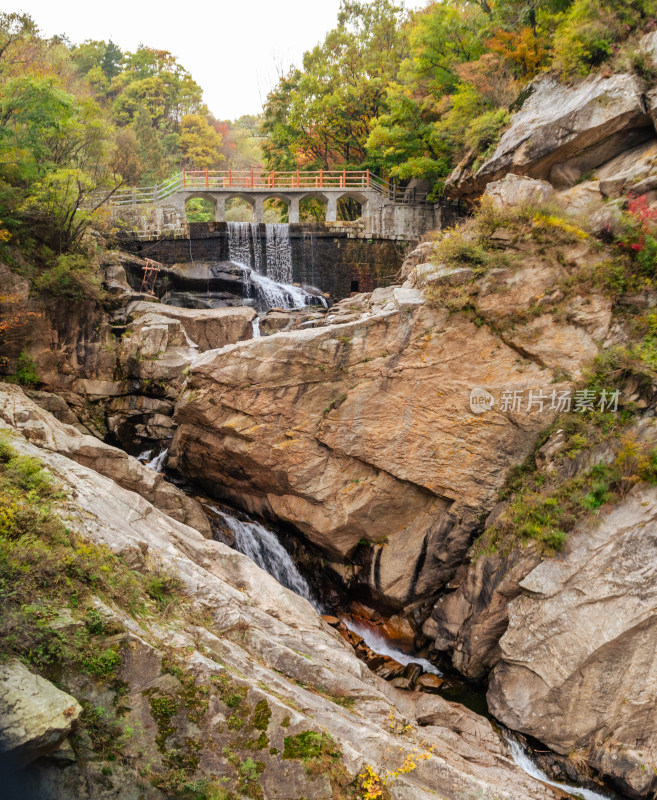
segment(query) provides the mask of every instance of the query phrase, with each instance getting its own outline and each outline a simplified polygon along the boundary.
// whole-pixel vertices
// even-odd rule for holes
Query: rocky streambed
[[[402,691],[372,673],[344,640],[304,599],[287,590],[249,559],[159,509],[157,505],[191,521],[199,506],[138,461],[57,420],[14,387],[1,387],[0,426],[4,444],[3,458],[28,458],[48,470],[59,491],[58,507],[72,533],[114,567],[145,576],[146,586],[160,586],[136,616],[120,593],[103,599],[91,588],[80,609],[51,604],[51,615],[42,630],[46,638],[64,627],[71,642],[91,639],[95,653],[112,652],[111,667],[85,672],[75,660],[64,660],[55,686],[46,678],[37,679],[28,699],[23,694],[26,668],[13,658],[4,663],[1,696],[3,746],[23,767],[23,796],[72,797],[168,797],[172,788],[190,784],[195,792],[216,784],[238,797],[255,793],[275,797],[347,798],[366,780],[386,781],[394,798],[430,798],[438,791],[451,800],[467,796],[513,800],[556,800],[563,795],[528,776],[514,764],[510,748],[485,719],[436,695]],[[173,605],[161,605],[162,585],[175,592]],[[106,476],[110,471],[131,489]]]

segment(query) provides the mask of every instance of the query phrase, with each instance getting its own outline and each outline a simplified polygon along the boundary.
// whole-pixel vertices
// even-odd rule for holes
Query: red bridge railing
[[[249,191],[334,190],[375,191],[395,203],[423,202],[422,198],[410,198],[394,184],[380,178],[368,170],[342,170],[298,171],[224,170],[203,170],[183,171],[160,185],[119,190],[112,196],[110,203],[117,206],[154,203],[182,190],[217,191]]]
[[[255,170],[197,171],[182,171],[182,188],[233,189],[260,189],[264,190],[283,189],[370,189],[373,183],[372,176],[369,170],[356,171],[338,170],[320,170],[311,172],[299,171],[278,171],[264,172]]]

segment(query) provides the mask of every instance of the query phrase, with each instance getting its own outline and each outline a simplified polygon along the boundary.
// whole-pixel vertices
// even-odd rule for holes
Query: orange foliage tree
[[[523,78],[532,78],[544,64],[548,56],[548,49],[546,39],[530,27],[524,27],[518,30],[509,31],[498,29],[492,38],[488,41],[487,45],[491,51],[500,55],[507,61],[514,65],[519,76]]]

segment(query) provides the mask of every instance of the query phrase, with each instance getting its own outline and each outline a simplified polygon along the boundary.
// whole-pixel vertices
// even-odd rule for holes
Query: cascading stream
[[[553,781],[534,763],[528,753],[519,742],[510,736],[505,736],[506,741],[511,751],[514,763],[530,776],[581,800],[609,800],[610,796],[581,787],[577,787]]]
[[[247,556],[258,566],[267,572],[284,586],[309,601],[318,612],[322,613],[322,608],[315,598],[307,582],[296,566],[290,555],[277,538],[275,533],[254,521],[242,521],[215,507],[211,507],[213,511],[219,515],[233,535],[235,544],[235,549]]]
[[[137,458],[143,464],[156,472],[161,473],[164,471],[165,463],[168,453],[168,447],[160,452],[153,456],[153,450],[146,451],[140,454]]]
[[[361,637],[370,650],[377,654],[389,657],[401,664],[405,666],[409,664],[416,664],[422,667],[424,671],[441,677],[443,674],[438,668],[426,659],[416,656],[409,655],[398,648],[390,641],[379,635],[366,626],[345,618],[341,621],[343,621],[347,628]]]

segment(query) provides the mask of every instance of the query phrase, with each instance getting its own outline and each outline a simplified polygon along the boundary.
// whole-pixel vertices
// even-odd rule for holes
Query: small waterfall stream
[[[284,586],[310,602],[319,613],[323,613],[320,605],[314,597],[309,585],[298,569],[290,555],[280,542],[273,531],[269,530],[253,520],[245,521],[238,519],[215,507],[211,507],[212,511],[219,515],[234,537],[235,549],[247,556],[257,565],[268,573]]]
[[[266,224],[266,254],[267,258],[266,271],[267,276],[278,283],[290,284],[293,278],[292,273],[292,254],[289,236],[289,226],[285,224]]]
[[[367,646],[375,653],[392,658],[399,663],[405,666],[409,664],[417,664],[421,666],[425,672],[431,673],[438,676],[444,675],[437,667],[426,659],[420,657],[407,654],[394,645],[394,643],[379,635],[366,626],[343,617],[343,621],[347,628],[362,638]]]
[[[557,782],[550,779],[532,760],[529,754],[518,741],[510,736],[505,736],[505,739],[511,751],[514,763],[530,776],[534,778],[582,800],[609,800],[610,795],[606,795],[599,792],[580,787]]]
[[[260,274],[263,274],[262,263],[262,249],[260,240],[259,227],[258,223],[249,223],[252,243],[253,247],[253,265],[256,272]],[[290,277],[288,281],[283,281],[289,283],[293,279],[290,272]],[[250,260],[244,263],[251,264]],[[288,236],[288,244],[289,242],[289,234]]]
[[[252,241],[256,240],[253,235],[251,223],[242,222],[231,222],[227,224],[228,232],[229,255],[231,260],[242,265],[250,265],[252,262]]]
[[[160,452],[153,456],[153,450],[146,451],[137,456],[137,459],[146,466],[158,473],[162,473],[164,470],[166,459],[168,455],[168,447]]]

